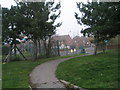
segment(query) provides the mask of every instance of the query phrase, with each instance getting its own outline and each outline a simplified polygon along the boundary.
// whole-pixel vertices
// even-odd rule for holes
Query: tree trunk
[[[58,51],[57,49],[58,53],[58,56],[60,56],[59,44],[59,41],[57,39],[57,47]]]
[[[95,49],[94,55],[97,55],[97,46]]]
[[[49,39],[47,51],[47,57],[50,57],[51,49],[51,37],[49,37]]]
[[[47,49],[46,40],[42,41],[44,42],[45,53],[47,57]]]
[[[96,34],[95,41],[96,41],[95,44],[96,42],[95,49],[94,55],[97,55],[97,51],[99,43],[99,32],[97,30],[97,36]]]
[[[16,42],[14,48],[15,60],[17,58],[17,54],[16,47]]]
[[[95,47],[94,55],[97,55],[98,44],[96,44]]]
[[[6,59],[7,61],[5,62],[7,62],[11,61],[11,57],[13,48],[13,45],[10,45],[10,51],[8,59]]]
[[[105,53],[105,49],[103,47],[103,53]]]
[[[34,60],[38,59],[37,58],[37,42],[38,41],[34,40]]]
[[[105,45],[103,43],[103,53],[105,53],[106,49],[105,50]]]
[[[40,46],[41,42],[40,44],[40,39],[38,39],[38,43],[39,47],[38,45],[39,49],[39,55],[40,57],[41,49],[41,44]]]

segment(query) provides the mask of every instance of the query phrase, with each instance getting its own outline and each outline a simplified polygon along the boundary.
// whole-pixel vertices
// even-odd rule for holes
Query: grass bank
[[[71,59],[60,64],[59,64],[58,68],[56,72],[56,76],[60,79],[65,80],[83,88],[117,88],[118,86],[118,51],[114,50],[110,51],[109,51],[104,54],[102,53],[95,56],[91,55],[91,56],[78,57],[78,58]]]
[[[38,65],[48,61],[54,60],[62,58],[72,57],[73,56],[78,56],[82,54],[76,54],[78,55],[63,56],[59,56],[50,58],[46,58],[35,61],[17,61],[6,63],[4,64],[3,62],[2,67],[2,87],[5,88],[28,88],[29,84],[28,82],[29,76],[28,78],[29,73],[33,70],[32,69]]]

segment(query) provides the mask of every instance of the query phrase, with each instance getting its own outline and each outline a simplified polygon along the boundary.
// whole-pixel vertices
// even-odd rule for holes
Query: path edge
[[[71,83],[64,80],[62,80],[60,79],[59,81],[64,84],[66,88],[71,88],[75,89],[86,90],[86,89],[80,87]]]

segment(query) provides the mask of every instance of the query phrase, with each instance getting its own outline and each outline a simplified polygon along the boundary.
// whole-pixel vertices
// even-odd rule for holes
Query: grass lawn
[[[2,64],[2,88],[28,88],[29,84],[28,82],[29,80],[28,74],[29,76],[29,74],[35,66],[36,66],[47,61],[53,60],[61,58],[65,58],[73,56],[73,55],[69,55],[71,56],[61,56],[49,58],[42,59],[35,61],[17,61],[11,62],[4,64]],[[78,55],[74,55],[75,56],[82,55],[80,54],[76,54]]]
[[[77,85],[83,88],[117,88],[118,86],[118,51],[114,50],[110,51],[108,51],[104,54],[102,53],[95,56],[94,55],[81,57],[76,58],[60,63],[56,72],[56,76],[60,79],[70,82],[73,84]]]

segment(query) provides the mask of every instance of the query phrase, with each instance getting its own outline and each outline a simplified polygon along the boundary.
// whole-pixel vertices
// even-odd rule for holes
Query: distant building
[[[68,35],[62,35],[60,36],[54,36],[53,39],[57,41],[58,40],[59,41],[60,49],[62,49],[66,48],[70,49],[70,47],[72,44],[71,40],[72,42],[72,40],[70,36]]]
[[[73,45],[77,48],[79,48],[81,46],[90,46],[90,42],[86,37],[82,36],[81,37],[77,36],[75,38],[74,36],[72,43],[73,41],[72,45]]]
[[[90,46],[90,42],[87,38],[83,36],[81,37],[77,36],[72,39],[69,35],[61,35],[59,36],[55,36],[54,35],[53,40],[57,41],[58,40],[59,41],[60,49],[63,49],[68,48],[69,49],[74,46],[75,48],[79,48],[81,46]]]

